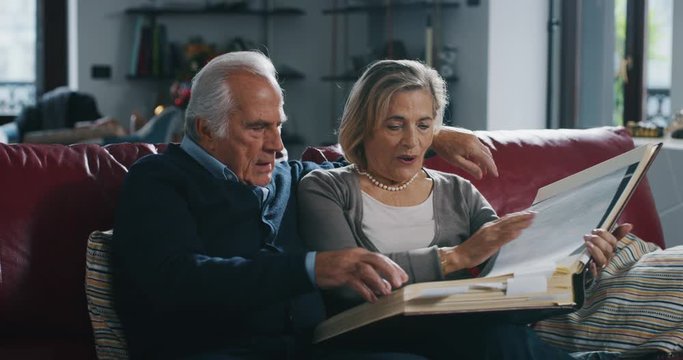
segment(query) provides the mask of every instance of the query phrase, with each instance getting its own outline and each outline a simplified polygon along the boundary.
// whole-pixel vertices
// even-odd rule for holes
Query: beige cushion
[[[94,231],[90,236],[87,243],[86,266],[85,286],[89,315],[94,333],[96,349],[98,359],[128,359],[127,347],[121,324],[114,310],[113,303],[110,262],[110,247],[112,236],[112,230],[106,231]]]

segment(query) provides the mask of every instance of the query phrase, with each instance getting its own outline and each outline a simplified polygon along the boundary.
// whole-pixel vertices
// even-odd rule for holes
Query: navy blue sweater
[[[275,338],[296,332],[299,314],[292,310],[302,306],[300,297],[314,291],[305,269],[305,252],[297,230],[296,188],[299,179],[318,165],[299,162],[280,163],[275,168],[266,207],[261,209],[260,201],[248,185],[215,178],[177,145],[171,145],[165,153],[142,158],[132,166],[123,186],[115,223],[112,262],[114,273],[115,308],[123,324],[131,356],[135,358],[157,358],[191,354],[253,344],[256,338]],[[319,310],[308,307],[309,315],[317,314]]]

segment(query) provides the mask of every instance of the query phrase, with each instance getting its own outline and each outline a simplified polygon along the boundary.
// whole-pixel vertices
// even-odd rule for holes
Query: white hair
[[[240,71],[247,71],[260,76],[269,81],[282,97],[282,90],[277,81],[277,73],[270,59],[260,52],[254,51],[240,51],[227,53],[217,56],[204,66],[194,77],[192,81],[191,96],[185,114],[185,134],[195,141],[199,142],[199,135],[196,129],[196,122],[199,117],[205,120],[211,132],[225,138],[227,134],[227,120],[235,104],[227,81],[232,73]]]

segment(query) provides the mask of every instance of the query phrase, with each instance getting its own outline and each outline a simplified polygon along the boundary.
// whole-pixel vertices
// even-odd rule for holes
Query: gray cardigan
[[[304,240],[311,249],[319,251],[336,250],[360,246],[373,251],[378,251],[372,241],[366,237],[362,230],[363,209],[361,193],[358,177],[352,166],[330,170],[314,171],[305,176],[299,183],[298,198],[300,231]],[[465,241],[484,224],[497,218],[494,210],[477,189],[468,181],[457,175],[426,169],[424,170],[433,181],[433,197],[435,224],[435,235],[428,247],[408,251],[385,254],[393,260],[409,274],[409,283],[440,280],[444,279],[437,254],[437,247],[455,246]],[[448,278],[460,278],[468,276],[465,270],[448,275]]]

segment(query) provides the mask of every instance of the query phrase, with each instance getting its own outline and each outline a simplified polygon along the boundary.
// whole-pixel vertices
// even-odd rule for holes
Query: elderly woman
[[[498,218],[489,203],[470,182],[458,176],[423,168],[423,158],[441,124],[447,99],[445,82],[436,71],[416,61],[402,60],[383,60],[370,66],[352,88],[344,110],[339,135],[339,141],[351,165],[330,171],[315,171],[305,177],[299,185],[299,203],[302,235],[311,248],[322,251],[360,246],[389,256],[407,272],[412,283],[470,276],[468,270],[485,262],[504,244],[516,238],[533,220],[534,214],[529,212],[514,213]],[[607,263],[618,239],[607,231],[597,231],[585,237],[588,249],[599,267]],[[342,289],[324,294],[328,311],[332,314],[359,303],[361,299],[351,291]],[[523,335],[534,350],[522,350],[522,358],[541,358],[551,353],[553,359],[566,354],[554,353],[539,341],[528,341],[530,332]],[[456,341],[458,350],[475,354],[472,343],[454,340],[459,336],[450,336],[451,341]],[[616,232],[618,237],[630,228],[622,225]],[[467,333],[487,330],[470,328]],[[508,338],[520,339],[518,334]]]

